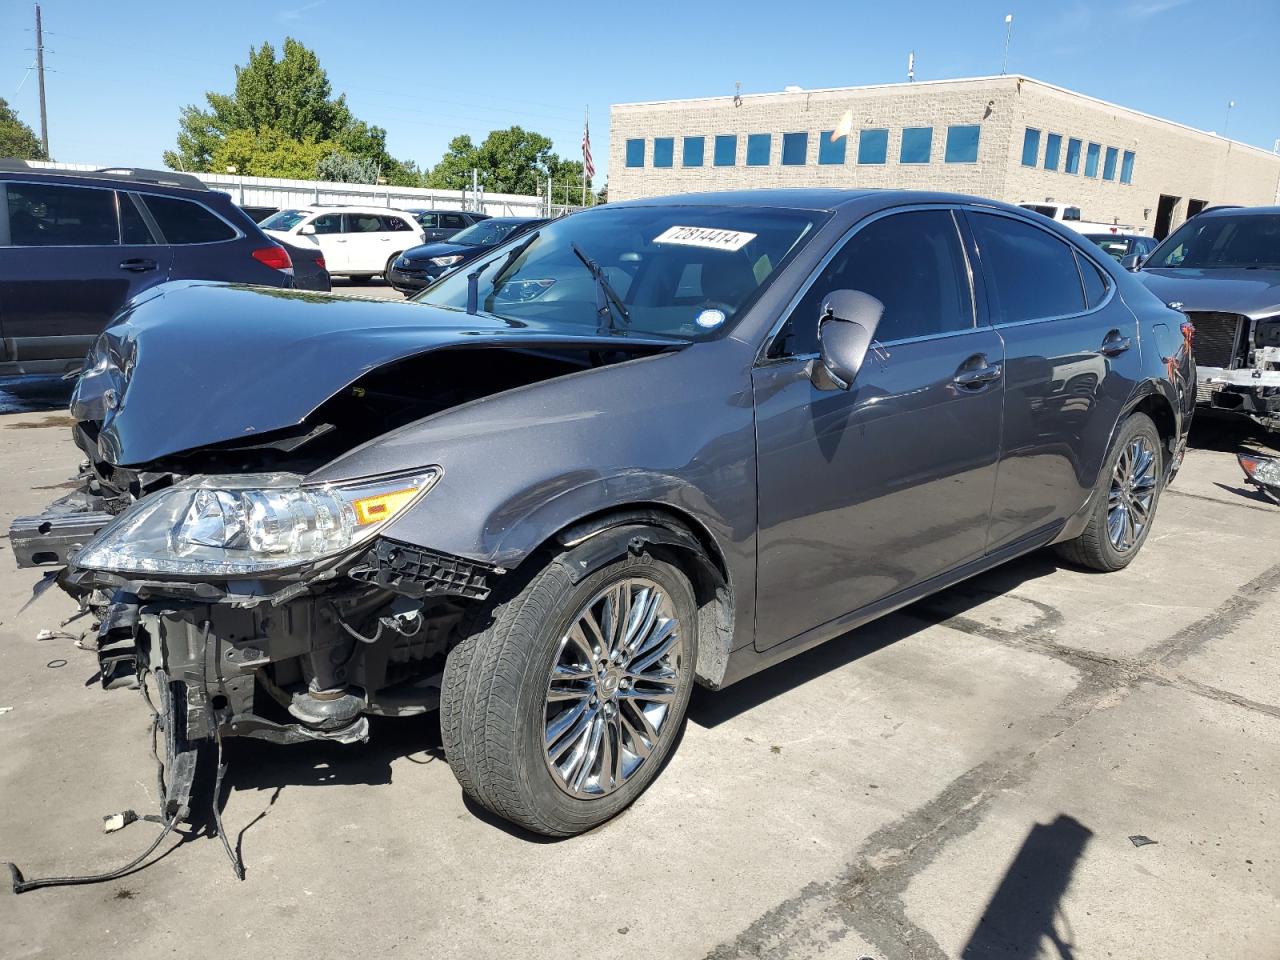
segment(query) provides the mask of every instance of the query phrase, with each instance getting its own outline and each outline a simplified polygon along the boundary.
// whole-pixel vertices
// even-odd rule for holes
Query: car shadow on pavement
[[[1280,450],[1280,437],[1274,434],[1240,414],[1226,414],[1201,411],[1194,417],[1187,444],[1192,448],[1223,452],[1235,453],[1247,448],[1255,449],[1263,453]]]
[[[1027,582],[1049,575],[1060,567],[1052,551],[1043,549],[1009,562],[919,601],[766,669],[718,692],[696,687],[687,713],[690,721],[702,727],[711,728],[820,677],[911,636],[950,617],[961,616],[971,608],[1010,591]]]
[[[1060,901],[1068,888],[1076,865],[1093,835],[1092,831],[1069,815],[1059,814],[1051,824],[1034,824],[1004,874],[960,955],[961,960],[985,960],[998,957],[1002,960],[1028,960],[1049,955],[1041,950],[1042,941],[1048,940],[1060,960],[1074,960],[1078,946],[1071,942],[1071,926],[1060,906]],[[1059,931],[1058,917],[1066,931]]]

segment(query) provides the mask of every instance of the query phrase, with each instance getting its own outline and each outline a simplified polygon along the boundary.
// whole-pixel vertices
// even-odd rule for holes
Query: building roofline
[[[802,96],[812,94],[830,94],[962,84],[985,84],[996,86],[1011,83],[1029,83],[1109,109],[1232,145],[1280,160],[1280,154],[1255,145],[1229,138],[1215,132],[1205,130],[1086,94],[1023,74],[1008,74],[905,82],[901,81],[839,87],[809,88],[793,91],[772,91],[740,94],[742,100]],[[694,104],[733,101],[733,94],[710,97],[681,98],[612,104],[610,109],[651,107],[671,104]]]

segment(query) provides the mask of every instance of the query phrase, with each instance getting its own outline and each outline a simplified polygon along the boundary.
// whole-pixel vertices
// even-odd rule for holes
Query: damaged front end
[[[366,739],[368,714],[402,716],[435,709],[448,641],[467,604],[486,598],[496,568],[442,555],[378,535],[395,515],[428,494],[440,471],[430,467],[412,474],[340,486],[309,486],[286,474],[194,477],[147,496],[104,525],[87,545],[65,544],[68,529],[85,534],[104,514],[67,511],[67,502],[46,517],[15,521],[15,546],[25,558],[55,561],[60,551],[76,549],[56,582],[95,616],[101,681],[105,687],[133,686],[160,669],[184,689],[184,736],[191,742],[219,735],[256,737],[281,744],[322,738],[344,742]],[[86,489],[80,502],[90,504],[94,496]]]

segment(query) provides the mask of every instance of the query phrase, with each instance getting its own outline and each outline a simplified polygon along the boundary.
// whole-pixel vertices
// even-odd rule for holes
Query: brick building
[[[615,200],[693,191],[790,186],[886,187],[946,190],[1016,202],[1052,200],[1081,206],[1084,219],[1126,224],[1160,237],[1206,205],[1280,203],[1280,155],[1022,76],[1002,76],[856,87],[614,105],[611,111],[609,194]],[[832,137],[843,115],[851,111],[853,128],[846,138]]]

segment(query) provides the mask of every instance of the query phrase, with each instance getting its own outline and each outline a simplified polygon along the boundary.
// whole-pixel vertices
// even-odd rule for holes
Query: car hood
[[[1190,312],[1224,312],[1242,314],[1255,319],[1280,313],[1280,270],[1233,268],[1211,269],[1176,269],[1144,268],[1136,275],[1146,286],[1166,303],[1179,302],[1182,310]]]
[[[488,246],[483,246],[471,244],[455,243],[447,241],[437,241],[413,247],[405,251],[401,256],[410,260],[425,260],[431,258],[459,254],[469,256],[481,253],[492,248]]]
[[[584,327],[537,325],[411,302],[347,299],[300,291],[192,281],[168,282],[130,302],[98,340],[72,396],[71,413],[80,421],[98,424],[98,451],[104,461],[121,466],[141,465],[169,455],[296,426],[326,400],[377,367],[431,351],[453,347],[509,349],[567,346],[591,349],[678,348],[690,342],[673,338],[629,334],[603,335]]]

